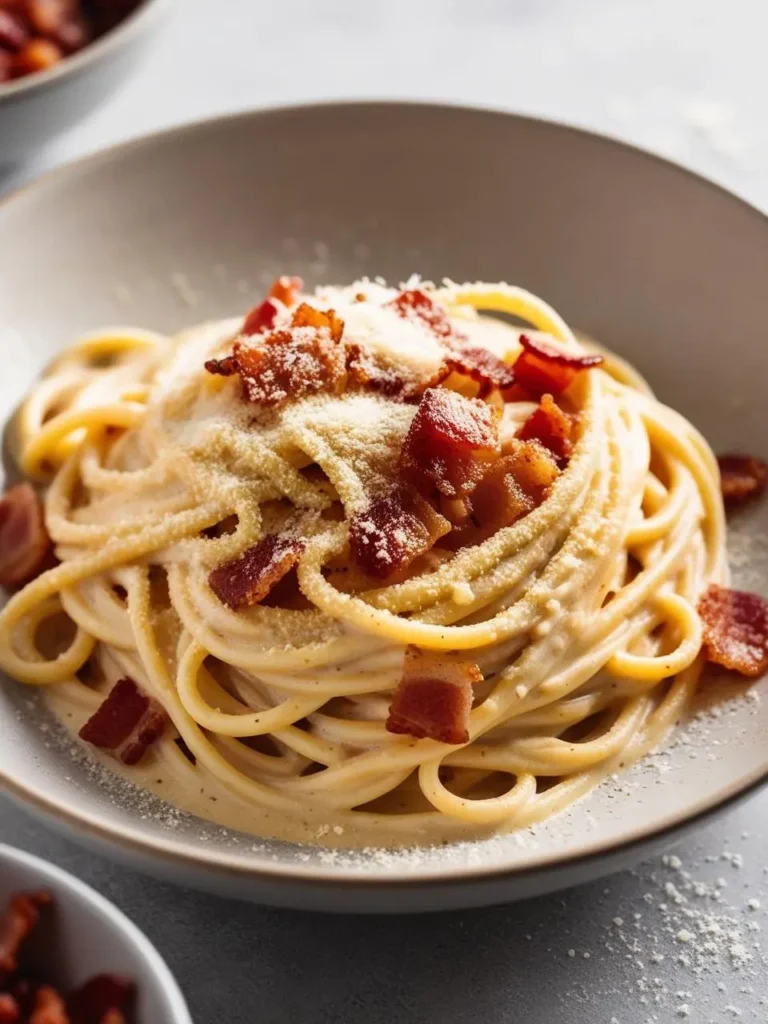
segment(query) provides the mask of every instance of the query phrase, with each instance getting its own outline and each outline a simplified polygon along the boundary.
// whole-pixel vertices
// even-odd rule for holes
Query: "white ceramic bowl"
[[[45,889],[51,893],[55,902],[55,925],[46,936],[46,943],[39,943],[39,951],[46,961],[35,965],[43,977],[66,991],[76,988],[98,973],[118,973],[134,979],[137,985],[137,1024],[193,1024],[183,997],[164,961],[149,941],[129,919],[94,890],[63,870],[23,851],[0,844],[0,908],[4,909],[11,895],[17,892]]]
[[[396,283],[416,270],[431,278],[510,280],[530,288],[554,304],[568,320],[632,360],[666,400],[701,427],[715,448],[766,454],[765,386],[768,352],[763,335],[768,221],[752,207],[677,167],[611,140],[546,123],[484,111],[408,104],[348,104],[256,112],[180,129],[111,150],[49,176],[0,207],[1,406],[9,413],[43,363],[82,330],[126,320],[162,330],[243,310],[279,272],[300,273],[311,284],[380,273]],[[88,842],[127,861],[184,882],[259,901],[322,909],[399,911],[493,903],[567,885],[625,866],[759,785],[768,776],[768,703],[746,700],[743,687],[730,684],[734,699],[674,740],[669,751],[604,786],[569,812],[527,834],[394,856],[369,853],[341,856],[225,832],[188,815],[176,816],[116,778],[109,784],[58,737],[29,687],[0,686],[0,778],[14,797]],[[733,523],[737,582],[765,592],[768,582],[768,501]]]
[[[108,98],[134,68],[148,45],[160,17],[172,0],[141,0],[135,11],[109,32],[49,70],[0,84],[0,167],[17,163],[42,148]]]

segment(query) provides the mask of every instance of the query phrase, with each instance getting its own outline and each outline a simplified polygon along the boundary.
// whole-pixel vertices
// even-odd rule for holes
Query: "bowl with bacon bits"
[[[130,72],[143,52],[159,16],[171,0],[0,0],[0,163],[10,165],[27,157],[74,124],[110,95]]]
[[[185,1001],[165,963],[146,937],[118,910],[95,891],[66,872],[21,850],[0,844],[0,1023],[5,1024],[160,1024],[192,1024]]]
[[[443,909],[526,897],[630,864],[768,781],[768,450],[765,437],[764,350],[754,333],[765,303],[759,278],[738,268],[768,264],[768,222],[762,214],[683,170],[609,140],[525,118],[442,106],[369,103],[258,111],[166,132],[60,170],[0,207],[0,308],[11,331],[0,391],[8,426],[0,526],[0,779],[14,798],[135,865],[233,896],[306,908],[359,911]]]

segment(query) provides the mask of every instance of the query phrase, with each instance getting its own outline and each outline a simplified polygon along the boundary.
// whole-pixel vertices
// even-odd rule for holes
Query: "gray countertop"
[[[181,890],[128,872],[64,840],[0,798],[0,839],[31,850],[75,872],[121,906],[156,943],[184,988],[197,1024],[376,1022],[515,1022],[519,1024],[648,1024],[654,1022],[768,1021],[768,792],[683,843],[672,856],[580,889],[507,907],[418,918],[331,918],[259,908]],[[120,93],[37,161],[0,178],[1,192],[51,166],[107,144],[172,124],[251,106],[334,98],[404,97],[481,104],[537,114],[611,133],[689,165],[763,207],[768,206],[768,122],[765,117],[767,4],[759,0],[505,0],[347,0],[180,0],[158,44],[138,74]]]

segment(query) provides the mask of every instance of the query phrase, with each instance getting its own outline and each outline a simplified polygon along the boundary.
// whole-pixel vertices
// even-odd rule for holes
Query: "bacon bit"
[[[338,343],[341,339],[345,323],[336,315],[334,310],[319,310],[303,302],[295,311],[292,317],[292,326],[297,328],[312,327],[319,331],[327,328],[333,341]]]
[[[508,471],[512,473],[523,492],[533,499],[536,506],[540,505],[547,496],[550,488],[559,475],[560,471],[551,453],[535,440],[526,441],[514,439],[505,445],[504,456],[507,460]]]
[[[0,1024],[15,1024],[21,1019],[21,1010],[17,1001],[10,993],[0,993]]]
[[[40,891],[35,893],[19,893],[11,897],[6,914],[0,927],[0,979],[6,974],[12,974],[17,968],[17,959],[20,947],[36,926],[40,917],[40,909],[52,903],[49,892]]]
[[[388,397],[400,397],[406,392],[406,380],[392,367],[383,365],[370,350],[356,344],[349,344],[347,348],[346,365],[349,381],[361,387],[381,394]]]
[[[418,289],[404,290],[386,304],[386,308],[392,308],[404,319],[416,320],[426,326],[439,338],[456,342],[465,341],[464,335],[455,328],[444,309],[435,303],[424,291]]]
[[[760,458],[736,453],[717,456],[721,479],[721,489],[724,500],[731,507],[760,496],[768,485],[768,464]]]
[[[225,604],[234,609],[257,604],[263,600],[277,583],[295,566],[305,547],[305,540],[273,534],[269,534],[239,557],[216,568],[209,574],[209,585],[218,598]]]
[[[604,360],[600,354],[578,355],[564,352],[544,342],[521,335],[520,340],[523,350],[514,365],[515,378],[518,384],[534,395],[541,396],[547,392],[557,396],[566,390],[579,372],[601,365]]]
[[[271,299],[267,299],[252,308],[246,316],[240,330],[240,335],[251,336],[264,333],[273,328],[278,312],[278,307]]]
[[[567,462],[573,450],[572,436],[575,424],[574,418],[561,410],[550,394],[544,394],[541,399],[539,408],[532,413],[518,432],[517,437],[522,440],[536,440],[553,454],[561,465]]]
[[[103,974],[94,977],[84,984],[71,998],[69,1003],[73,1024],[104,1024],[111,1020],[118,1021],[125,1019],[121,1016],[109,1018],[109,1014],[129,1009],[135,994],[135,984],[129,979],[117,974]]]
[[[64,1001],[57,991],[49,985],[43,985],[37,990],[32,1012],[29,1018],[29,1024],[71,1024]]]
[[[21,49],[29,38],[29,30],[23,19],[12,11],[0,8],[0,51],[16,51]]]
[[[14,75],[21,76],[49,69],[61,61],[64,55],[60,46],[54,41],[39,37],[35,37],[26,43],[15,56],[14,67]]]
[[[125,764],[130,766],[139,762],[149,747],[161,737],[168,717],[159,703],[145,694],[130,677],[124,677],[115,684],[106,699],[80,730],[79,735],[83,740],[112,753]]]
[[[484,403],[445,389],[429,388],[424,394],[404,442],[400,460],[400,468],[406,478],[425,494],[431,493],[435,488],[446,497],[463,497],[470,493],[482,475],[488,463],[498,457],[500,449],[497,421],[491,409]]]
[[[230,355],[222,359],[215,359],[207,360],[204,364],[205,369],[212,374],[224,376],[231,376],[238,372],[238,367],[237,362],[234,356]]]
[[[344,324],[333,312],[317,310],[305,303],[294,312],[290,328],[276,331],[266,336],[260,345],[248,345],[239,339],[235,341],[231,364],[227,361],[211,361],[210,372],[222,373],[229,375],[233,364],[241,377],[249,401],[268,406],[282,405],[291,398],[299,398],[322,391],[340,394],[346,383],[345,351],[340,342]],[[294,332],[308,328],[299,335]]]
[[[496,388],[503,393],[515,384],[515,372],[513,367],[485,348],[470,346],[463,346],[446,357],[446,365],[449,370],[471,378],[481,385],[481,397]]]
[[[759,595],[730,589],[711,584],[699,602],[698,611],[703,623],[703,646],[708,660],[748,677],[758,677],[768,669],[768,602]]]
[[[265,332],[273,328],[279,309],[274,300],[289,308],[295,304],[302,289],[303,281],[297,277],[281,276],[274,281],[269,291],[267,299],[253,308],[246,316],[240,331],[241,335],[251,336]]]
[[[248,347],[239,342],[235,342],[234,355],[247,397],[250,401],[266,406],[281,406],[289,400],[324,391],[340,394],[346,382],[343,348],[319,332],[308,337],[296,339],[290,330],[276,332],[268,336],[261,347]]]
[[[456,525],[450,535],[442,542],[442,546],[452,550],[481,543],[501,529],[510,526],[534,510],[545,498],[552,483],[560,473],[551,453],[534,441],[517,441],[507,447],[507,452],[488,469],[470,496],[471,517]]]
[[[299,277],[282,275],[275,280],[271,286],[268,294],[270,298],[276,299],[289,308],[295,305],[300,294],[303,288],[303,280]]]
[[[379,578],[385,578],[408,567],[416,558],[430,550],[438,539],[451,531],[450,523],[418,494],[403,487],[398,487],[388,496],[373,500],[364,511],[354,516],[350,522],[349,535],[350,549],[354,561],[364,572]]]
[[[453,653],[426,651],[410,644],[406,649],[402,678],[390,706],[386,727],[389,732],[410,735],[416,738],[429,738],[443,743],[462,744],[469,741],[469,717],[473,700],[473,685],[484,679],[477,665]]]
[[[31,485],[25,482],[14,486],[5,494],[0,504],[0,586],[20,586],[30,581],[46,568],[52,553],[52,545],[44,521],[42,503]]]
[[[481,527],[484,538],[509,525],[531,512],[536,506],[534,499],[522,489],[515,476],[515,471],[518,467],[516,458],[509,456],[503,456],[488,470],[471,496],[472,515]]]

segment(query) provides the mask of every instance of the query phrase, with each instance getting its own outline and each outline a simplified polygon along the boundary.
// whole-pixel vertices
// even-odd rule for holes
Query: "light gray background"
[[[185,989],[197,1024],[282,1024],[440,1022],[540,1024],[648,1024],[652,1022],[768,1021],[768,792],[684,843],[671,865],[659,861],[569,893],[503,908],[419,918],[329,918],[257,908],[191,893],[130,874],[56,836],[0,798],[0,838],[50,858],[94,885],[130,914],[160,948]],[[118,95],[36,161],[0,179],[0,191],[15,187],[45,168],[119,140],[172,124],[259,105],[337,98],[417,98],[480,104],[537,114],[607,132],[679,160],[763,207],[768,206],[768,72],[765,61],[768,7],[763,0],[359,0],[178,0],[175,12],[140,72]],[[696,886],[717,881],[718,900]],[[710,952],[700,928],[715,928]]]

